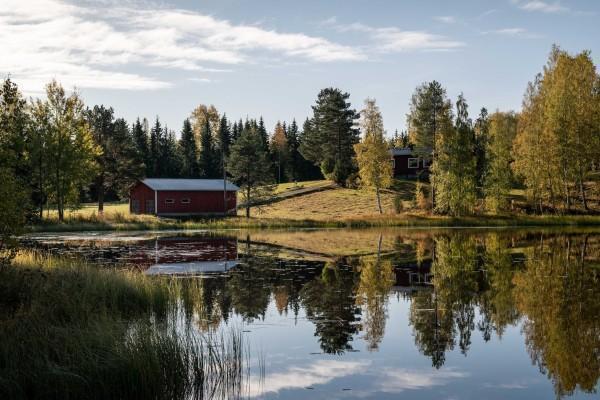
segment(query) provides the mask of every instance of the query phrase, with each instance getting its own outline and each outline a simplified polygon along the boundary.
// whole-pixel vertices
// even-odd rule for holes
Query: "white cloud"
[[[379,389],[388,393],[398,393],[407,390],[411,390],[429,388],[436,386],[442,386],[447,384],[453,380],[465,378],[469,376],[469,374],[452,369],[438,370],[423,370],[423,371],[403,369],[394,369],[390,368],[383,371],[380,375],[380,380],[378,384]]]
[[[263,382],[254,381],[250,382],[250,396],[259,396],[265,393],[276,393],[284,389],[297,389],[315,386],[325,384],[335,379],[366,372],[370,363],[366,361],[348,361],[326,360],[319,360],[305,367],[296,366],[288,368],[286,371],[269,374],[264,377]]]
[[[456,18],[453,16],[437,16],[433,18],[435,20],[443,23],[450,24],[456,23]]]
[[[558,1],[552,2],[552,3],[539,0],[522,1],[518,0],[513,0],[513,3],[517,4],[519,8],[528,11],[537,11],[547,13],[560,13],[569,11],[569,8],[565,7]]]
[[[362,32],[368,34],[373,42],[373,47],[377,50],[384,53],[391,52],[414,51],[420,50],[427,51],[454,50],[465,46],[465,42],[451,40],[444,36],[422,31],[417,31],[401,30],[395,27],[386,27],[378,28],[359,23],[354,23],[346,25],[336,25],[335,28],[341,32],[347,32],[351,31]]]
[[[138,90],[167,88],[173,84],[147,73],[132,73],[127,70],[146,71],[148,67],[160,69],[173,69],[209,73],[223,71],[219,68],[208,68],[204,64],[232,65],[250,62],[250,55],[268,53],[270,57],[293,57],[319,62],[362,60],[366,57],[358,50],[321,38],[299,33],[282,33],[257,26],[239,25],[210,16],[183,10],[146,5],[137,7],[128,2],[126,6],[116,6],[111,2],[92,6],[87,3],[72,4],[59,0],[2,0],[0,6],[0,75],[10,74],[26,91],[39,91],[44,83],[53,78],[60,80],[65,86]]]
[[[492,34],[504,36],[518,37],[527,38],[533,39],[542,37],[538,34],[532,33],[527,30],[528,29],[522,28],[515,27],[511,28],[506,28],[488,31],[482,32],[484,34]]]

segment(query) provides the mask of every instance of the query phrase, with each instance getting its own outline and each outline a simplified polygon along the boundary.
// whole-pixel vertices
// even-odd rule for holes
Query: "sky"
[[[263,117],[270,131],[278,120],[289,121],[294,118],[300,123],[309,115],[320,88],[336,87],[348,93],[353,107],[360,111],[366,98],[375,98],[382,112],[386,131],[404,130],[411,95],[419,84],[435,79],[442,83],[453,102],[462,91],[468,102],[473,120],[484,105],[489,110],[519,110],[526,86],[543,68],[553,43],[572,53],[590,49],[594,63],[600,64],[600,1],[592,0],[301,0],[156,0],[0,0],[0,78],[11,77],[27,97],[43,96],[45,84],[54,78],[71,90],[76,88],[87,105],[101,104],[114,107],[116,116],[132,121],[139,116],[153,119],[157,116],[172,129],[179,131],[183,121],[197,104],[213,104],[231,119]]]

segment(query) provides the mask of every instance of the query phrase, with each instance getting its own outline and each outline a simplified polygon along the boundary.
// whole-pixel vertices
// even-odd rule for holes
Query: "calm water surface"
[[[175,275],[190,282],[196,301],[181,299],[185,314],[202,333],[224,329],[242,329],[251,350],[251,365],[256,370],[260,364],[265,371],[248,384],[248,397],[292,399],[399,398],[424,399],[539,399],[553,398],[598,399],[600,368],[600,233],[592,231],[456,230],[344,230],[118,234],[96,233],[81,235],[38,235],[30,238],[30,244],[64,255],[88,258],[102,267],[135,268],[150,275]]]

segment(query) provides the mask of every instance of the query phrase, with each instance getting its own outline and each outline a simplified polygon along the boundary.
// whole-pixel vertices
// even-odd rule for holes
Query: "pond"
[[[204,332],[239,326],[250,347],[252,368],[261,368],[263,374],[248,383],[248,398],[314,399],[355,398],[468,399],[597,398],[600,373],[600,232],[592,230],[537,230],[391,229],[387,230],[335,230],[103,233],[52,235],[39,234],[26,238],[26,243],[60,255],[86,258],[102,268],[132,268],[149,275],[168,275],[195,282],[199,301],[189,313],[199,331]]]

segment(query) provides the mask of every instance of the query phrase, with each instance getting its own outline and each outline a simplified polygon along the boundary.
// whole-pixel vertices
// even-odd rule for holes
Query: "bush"
[[[401,196],[399,195],[395,195],[394,198],[394,209],[397,214],[401,213],[403,210],[404,209],[403,205],[403,201]]]
[[[425,186],[419,181],[417,181],[415,189],[415,206],[419,209],[423,210],[427,210],[429,207],[429,202],[427,198],[427,194],[425,188]]]
[[[0,269],[9,264],[16,252],[17,244],[16,236],[21,233],[23,227],[25,222],[25,213],[26,197],[13,175],[8,169],[0,168],[0,198]]]

